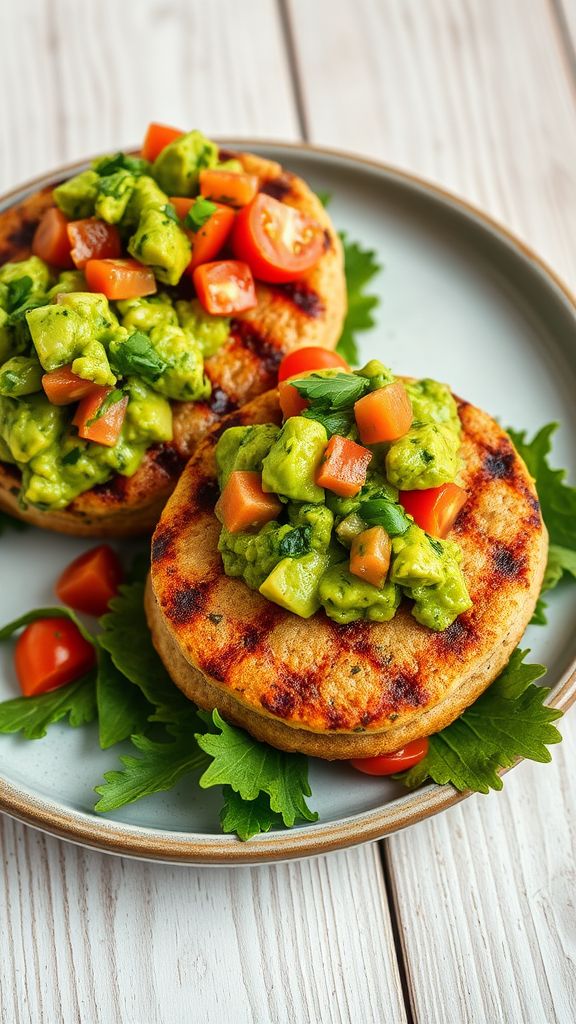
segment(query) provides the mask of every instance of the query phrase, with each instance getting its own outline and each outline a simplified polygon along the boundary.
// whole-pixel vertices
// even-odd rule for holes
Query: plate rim
[[[207,866],[225,866],[270,863],[319,855],[383,838],[451,807],[475,794],[432,783],[403,795],[386,805],[332,822],[303,826],[293,831],[265,833],[244,843],[232,836],[161,830],[125,823],[60,806],[54,801],[32,796],[0,777],[0,812],[49,834],[98,851],[152,861]],[[244,137],[228,137],[215,140],[226,146],[268,150],[278,149],[296,154],[327,157],[334,161],[376,171],[385,177],[416,189],[441,206],[450,208],[496,238],[539,273],[544,285],[552,285],[564,300],[576,323],[576,297],[557,273],[525,242],[499,221],[462,197],[434,182],[391,164],[345,150],[307,143]],[[30,179],[0,195],[0,211],[7,209],[30,194],[86,166],[91,161],[90,157],[68,163]],[[547,704],[565,712],[576,700],[576,662],[575,658],[551,692]],[[524,759],[519,757],[512,766],[498,773],[504,775]]]

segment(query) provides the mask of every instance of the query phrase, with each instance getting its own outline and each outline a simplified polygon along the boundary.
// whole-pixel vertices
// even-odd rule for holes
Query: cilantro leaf
[[[75,728],[93,721],[96,716],[95,674],[93,671],[81,679],[66,686],[35,697],[22,697],[0,703],[0,733],[9,733],[22,732],[25,738],[30,740],[39,739],[45,736],[48,726],[66,717],[70,726]]]
[[[329,192],[320,190],[316,194],[321,203],[324,208],[328,207],[330,203],[333,195]]]
[[[113,174],[119,170],[126,170],[137,176],[148,173],[151,168],[150,163],[144,159],[131,156],[121,152],[119,152],[113,155],[100,158],[94,161],[92,165],[93,169],[100,175],[104,177]]]
[[[153,713],[154,709],[143,696],[140,690],[131,683],[115,666],[108,652],[100,649],[96,686],[100,747],[105,750],[135,734],[142,733],[146,728],[149,716]]]
[[[357,364],[359,360],[358,346],[356,337],[357,333],[369,329],[375,322],[373,313],[380,300],[378,296],[367,294],[366,287],[375,275],[382,269],[374,251],[362,248],[358,243],[349,241],[345,232],[340,232],[344,250],[344,265],[346,281],[348,307],[343,329],[336,351],[351,364]]]
[[[30,276],[26,275],[16,279],[9,281],[7,285],[6,304],[6,311],[10,314],[19,309],[27,300],[33,288],[33,281]]]
[[[301,396],[307,399],[313,406],[327,412],[337,412],[350,407],[367,393],[371,385],[367,378],[349,373],[337,373],[333,376],[323,377],[318,374],[312,374],[308,377],[293,380],[291,383]]]
[[[511,767],[519,756],[544,763],[552,760],[547,745],[560,742],[562,736],[551,723],[561,717],[561,712],[542,703],[550,690],[533,683],[546,672],[543,666],[523,662],[528,651],[515,649],[507,666],[481,697],[447,728],[430,737],[428,754],[420,763],[399,777],[411,789],[429,778],[441,785],[451,783],[456,789],[488,793],[490,788],[498,790],[504,785],[497,769]]]
[[[371,499],[361,503],[359,507],[358,512],[362,519],[370,525],[381,525],[391,537],[402,535],[406,532],[412,523],[400,505],[385,499]]]
[[[297,819],[317,821],[317,814],[309,809],[304,798],[311,795],[307,777],[307,759],[304,755],[284,753],[254,739],[242,730],[230,725],[214,710],[212,720],[221,733],[196,734],[196,739],[200,747],[214,759],[200,778],[199,783],[202,789],[217,785],[229,785],[243,800],[252,801],[265,792],[269,797],[271,810],[280,814],[285,825],[291,827]]]
[[[311,546],[311,527],[307,525],[296,527],[282,537],[278,547],[278,551],[281,557],[297,557],[309,553]]]
[[[265,794],[261,794],[255,799],[251,801],[245,801],[229,786],[224,786],[224,792],[225,802],[221,812],[220,819],[223,832],[236,834],[240,840],[245,841],[258,834],[283,827],[282,815],[271,810],[269,797]]]
[[[114,666],[133,684],[139,688],[146,699],[156,709],[152,721],[177,722],[192,715],[194,707],[183,695],[172,681],[153,645],[144,610],[144,582],[135,582],[120,586],[119,595],[110,601],[110,610],[99,620],[103,630],[99,637],[100,646],[110,654]]]
[[[157,381],[167,369],[168,364],[159,356],[146,334],[140,331],[136,331],[120,343],[110,355],[111,366],[115,373],[122,376],[137,375],[151,382]]]
[[[184,226],[192,231],[196,231],[200,230],[217,210],[217,204],[201,196],[196,199],[196,201],[191,206],[184,219]]]
[[[124,399],[125,395],[124,391],[120,388],[114,388],[106,395],[92,418],[87,421],[86,426],[90,426],[102,418],[108,411],[111,407]]]
[[[355,426],[355,419],[351,410],[339,412],[324,412],[316,408],[303,410],[301,414],[303,417],[315,420],[323,425],[326,430],[328,438],[336,434],[347,437]]]
[[[132,743],[141,756],[124,755],[120,757],[123,768],[104,773],[105,782],[94,789],[101,796],[94,809],[102,814],[111,811],[149,795],[171,789],[184,775],[202,768],[206,763],[206,757],[197,747],[191,731],[181,731],[173,738],[166,742],[154,740],[142,735],[132,736]]]

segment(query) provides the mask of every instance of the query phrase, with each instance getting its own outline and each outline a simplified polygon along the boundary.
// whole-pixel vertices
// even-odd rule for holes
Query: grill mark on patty
[[[436,649],[440,658],[449,654],[455,655],[459,657],[470,647],[477,641],[478,637],[477,633],[471,623],[467,620],[466,615],[461,615],[444,631],[436,635],[435,640]]]
[[[270,340],[263,336],[251,322],[246,320],[233,319],[231,323],[230,336],[232,340],[256,357],[262,369],[270,378],[270,386],[275,382],[277,371],[284,352]]]
[[[325,313],[325,305],[316,291],[309,285],[302,281],[298,281],[274,286],[274,292],[279,295],[284,297],[290,301],[303,313],[308,317],[312,319],[316,319]]]
[[[179,477],[186,463],[186,458],[181,455],[173,445],[165,443],[151,448],[147,451],[151,456],[155,465],[165,473],[170,479]]]
[[[207,403],[209,409],[216,415],[220,417],[234,410],[237,406],[237,404],[230,395],[219,386],[215,386],[212,390],[210,397]]]
[[[176,538],[173,526],[160,524],[153,536],[151,547],[151,561],[157,563],[170,553]]]
[[[503,443],[500,449],[491,449],[484,458],[483,467],[488,478],[493,479],[509,479],[515,475],[515,455],[510,444]]]
[[[119,504],[124,501],[129,478],[116,473],[110,477],[110,479],[100,484],[96,485],[90,490],[106,503],[115,504]]]
[[[206,605],[210,591],[213,587],[215,580],[209,579],[194,586],[187,584],[181,577],[176,584],[169,589],[166,612],[173,623],[179,626],[187,625],[202,612]]]
[[[264,638],[271,630],[278,617],[279,609],[271,608],[264,611],[257,622],[243,624],[235,623],[232,634],[226,638],[226,644],[216,651],[202,652],[199,659],[200,669],[220,682],[225,682],[235,664],[240,662],[260,648],[259,654],[263,658],[269,650]],[[223,617],[212,613],[207,617],[218,626]]]
[[[279,201],[285,200],[292,190],[292,182],[289,174],[281,174],[275,178],[267,181],[261,186],[259,191],[274,198]]]
[[[188,511],[190,516],[195,512],[213,512],[220,493],[217,482],[214,478],[205,478],[199,485],[191,496],[191,503]]]
[[[267,692],[261,696],[260,702],[263,708],[273,714],[281,718],[286,718],[290,717],[295,709],[296,703],[296,698],[293,692],[284,687],[277,684],[273,683]]]
[[[494,543],[492,550],[492,560],[495,567],[495,574],[503,580],[520,580],[525,573],[526,563],[525,556],[517,549],[521,547],[520,537],[518,539],[520,542],[511,547],[506,546],[499,543]]]

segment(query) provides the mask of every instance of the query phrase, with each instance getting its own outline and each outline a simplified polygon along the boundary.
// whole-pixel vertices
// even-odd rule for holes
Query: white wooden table
[[[564,741],[548,768],[523,764],[508,777],[503,794],[476,798],[383,843],[299,864],[217,871],[148,865],[89,852],[41,835],[4,817],[0,822],[0,1018],[3,1023],[212,1024],[337,1022],[447,1024],[572,1024],[576,1019],[575,750],[576,714],[563,723]],[[1,191],[62,162],[138,140],[148,120],[202,127],[211,134],[312,141],[381,158],[440,183],[486,209],[521,235],[576,289],[576,0],[200,0],[3,0],[0,5]]]

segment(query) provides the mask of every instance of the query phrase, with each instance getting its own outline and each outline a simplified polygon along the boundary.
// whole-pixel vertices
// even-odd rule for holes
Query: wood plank
[[[162,3],[151,0],[101,0],[97,3],[77,3],[72,0],[19,0],[18,5],[0,4],[0,64],[5,95],[12,98],[4,107],[0,153],[0,191],[58,164],[139,142],[150,119],[188,127],[198,126],[211,135],[251,136],[297,138],[299,128],[277,6],[267,0],[250,0],[240,15],[234,0],[213,0],[209,3],[168,0]],[[262,41],[255,55],[254,39]]]
[[[507,223],[552,264],[572,287],[576,287],[576,123],[573,87],[553,5],[543,0],[475,3],[471,0],[431,0],[426,4],[407,4],[399,0],[358,0],[353,18],[345,18],[343,2],[289,0],[292,26],[296,43],[306,119],[312,141],[366,153],[404,167],[453,189]],[[573,712],[561,726],[565,738],[549,767],[523,765],[507,778],[504,793],[475,799],[390,841],[384,845],[394,888],[415,1020],[465,1024],[480,1021],[567,1022],[576,1019],[576,938],[573,907],[576,813],[570,754],[576,739],[576,717]]]
[[[523,237],[574,286],[576,281],[576,128],[573,91],[564,54],[559,51],[557,26],[549,0],[482,0],[429,0],[423,5],[397,0],[358,0],[351,18],[345,0],[289,0],[310,141],[371,155],[433,180],[475,202]]]
[[[3,869],[0,873],[0,908],[3,956],[0,960],[0,1021],[4,1024],[35,1024],[42,1019],[57,1024],[80,1020],[98,1024],[162,1024],[185,1020],[191,1024],[219,1024],[228,1019],[240,1024],[322,1020],[328,1024],[357,1020],[399,1024],[406,1020],[391,933],[376,844],[333,856],[273,867],[226,869],[202,869],[146,864],[99,854],[65,844],[4,818],[2,830]]]

